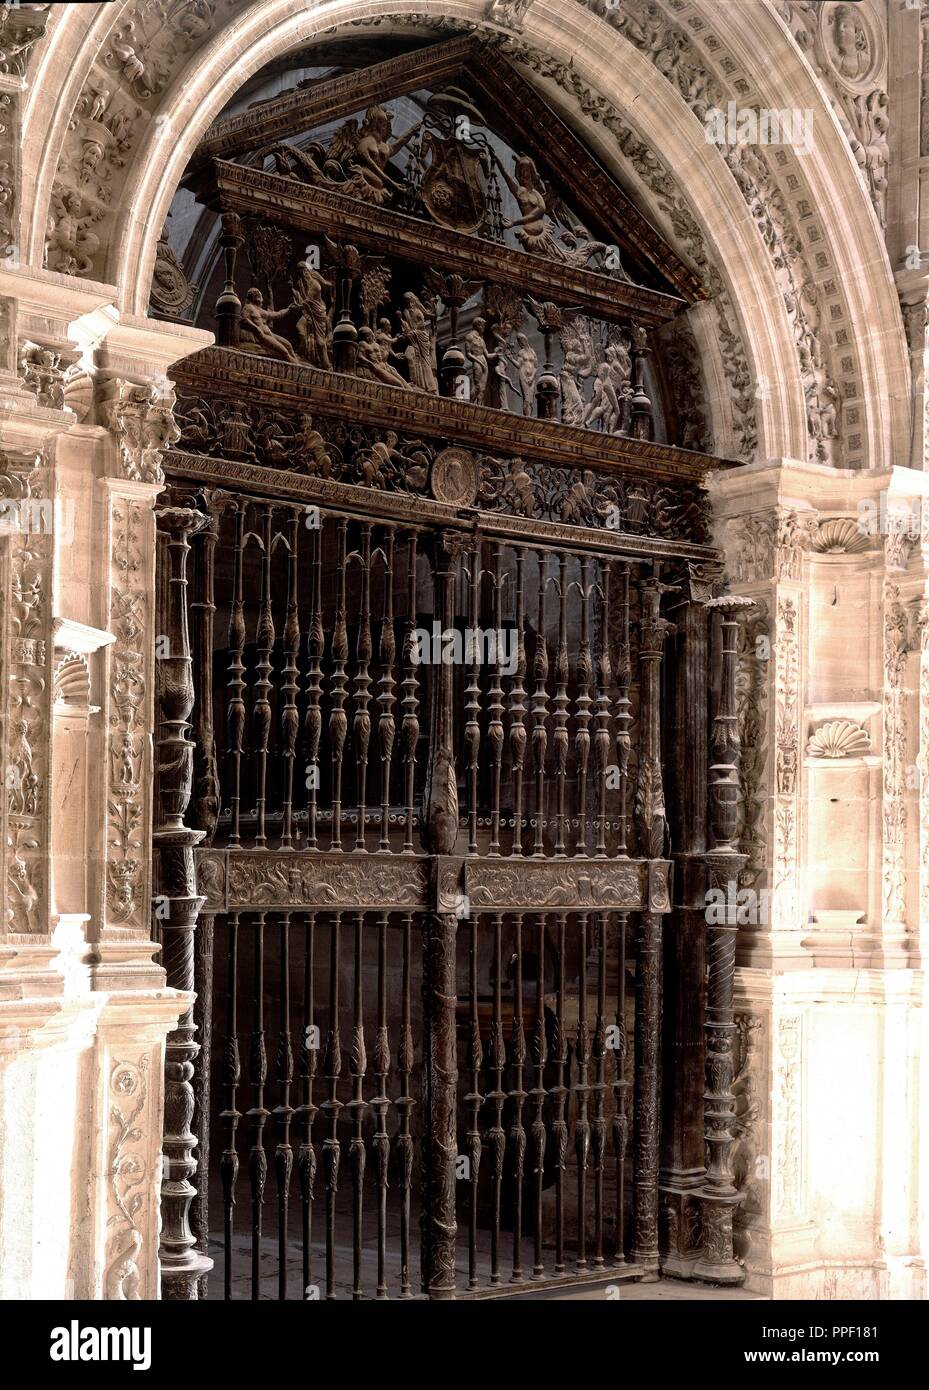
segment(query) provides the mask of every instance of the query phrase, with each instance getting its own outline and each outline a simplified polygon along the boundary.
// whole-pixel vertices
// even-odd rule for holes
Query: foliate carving
[[[123,478],[128,480],[155,483],[163,483],[162,453],[179,439],[180,433],[173,416],[174,394],[170,389],[163,393],[154,385],[115,380],[107,384],[102,409],[104,420],[117,438]]]
[[[10,600],[3,610],[0,648],[3,687],[6,693],[6,714],[2,731],[2,760],[6,805],[5,825],[6,899],[4,931],[28,934],[48,931],[45,870],[51,686],[50,651],[46,636],[50,628],[52,536],[41,520],[47,500],[47,471],[40,456],[0,454],[0,501],[8,505],[0,544],[7,549]],[[39,518],[34,532],[32,516]]]
[[[777,1150],[773,1157],[774,1197],[773,1218],[780,1220],[786,1217],[800,1215],[803,1201],[803,1160],[802,1069],[799,1063],[801,1053],[802,1023],[800,1016],[785,1016],[780,1019],[777,1027],[773,1089],[775,1113],[771,1129],[776,1138]]]
[[[131,157],[151,119],[153,106],[195,51],[208,41],[216,26],[243,4],[243,0],[141,0],[121,10],[73,108],[52,194],[46,250],[47,267],[65,274],[103,278],[108,230],[119,202]]]
[[[809,547],[810,533],[808,522],[793,510],[775,508],[767,512],[742,516],[730,520],[725,529],[725,545],[730,573],[734,582],[744,584],[770,580],[797,582],[801,580],[803,552]]]
[[[27,341],[21,345],[19,355],[19,371],[24,387],[35,395],[39,406],[51,409],[63,409],[65,402],[64,390],[65,380],[65,369],[61,365],[60,353]]]
[[[108,1113],[109,1147],[107,1173],[109,1196],[107,1259],[104,1281],[104,1296],[109,1300],[139,1300],[142,1296],[138,1263],[143,1245],[143,1217],[151,1180],[145,1147],[148,1127],[143,1118],[148,1101],[149,1057],[144,1054],[136,1060],[117,1060],[112,1063],[109,1080]]]
[[[806,263],[805,243],[796,229],[794,218],[759,149],[745,143],[719,146],[721,157],[726,161],[769,252],[794,332],[803,389],[806,397],[811,459],[829,462],[838,433],[838,392],[824,357],[819,293]],[[618,7],[606,0],[578,0],[585,8],[592,9],[634,44],[677,89],[702,125],[709,109],[725,110],[730,91],[707,69],[691,35],[670,23],[657,4],[640,0]]]
[[[812,735],[807,744],[807,755],[816,758],[839,758],[858,757],[871,752],[870,737],[865,729],[853,720],[832,720],[821,725]]]
[[[149,586],[145,565],[145,531],[151,524],[148,504],[128,498],[117,498],[112,505],[111,584],[109,627],[116,639],[109,651],[109,688],[107,904],[107,923],[123,926],[143,927],[148,912],[143,902],[143,887],[147,858],[143,796],[144,776],[149,765],[147,721],[148,676],[147,657]]]
[[[797,787],[799,738],[800,682],[799,621],[796,603],[790,597],[779,600],[777,609],[775,687],[775,744],[776,790],[779,796],[795,796]]]
[[[487,8],[487,19],[517,32],[522,32],[524,19],[534,0],[489,0]]]
[[[617,863],[605,865],[595,863],[538,865],[527,861],[518,865],[492,864],[485,861],[480,864],[465,863],[467,897],[472,906],[504,910],[517,907],[529,909],[602,907],[631,908],[645,905],[646,897],[643,866],[637,863]],[[653,892],[657,910],[663,910],[658,904],[667,898],[667,866],[659,865]]]
[[[18,95],[4,91],[0,96],[0,258],[16,258],[17,252],[15,228],[18,193],[14,172],[17,166],[16,134],[21,128]],[[4,5],[3,12],[9,15],[10,9]]]
[[[0,13],[0,74],[15,77],[24,77],[33,47],[44,34],[51,4],[26,4],[4,5]]]
[[[866,184],[882,226],[886,224],[887,169],[889,154],[887,135],[889,124],[884,35],[865,6],[832,0],[825,4],[784,3],[778,8],[804,53],[824,82],[832,104]]]
[[[231,907],[280,906],[383,908],[389,905],[400,907],[422,907],[428,902],[426,869],[419,863],[383,863],[370,856],[362,863],[344,857],[336,866],[330,861],[283,855],[243,854],[230,855],[227,879],[228,902]]]
[[[898,585],[885,580],[883,637],[884,679],[883,707],[882,912],[884,924],[901,928],[906,920],[906,847],[907,812],[906,805],[906,692],[904,686],[907,658],[912,648],[909,616],[901,600]]]

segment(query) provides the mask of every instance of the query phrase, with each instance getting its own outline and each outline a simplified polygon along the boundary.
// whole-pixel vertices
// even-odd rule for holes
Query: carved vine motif
[[[473,872],[468,868],[468,899],[476,907],[501,907],[524,903],[540,908],[547,907],[615,906],[632,907],[643,901],[642,871],[635,865],[606,867],[586,865],[582,868],[558,868],[550,865],[536,871],[533,866],[495,866],[484,863]],[[667,878],[664,874],[665,894]]]
[[[140,1216],[145,1210],[149,1174],[143,1147],[146,1131],[140,1120],[147,1104],[149,1056],[143,1055],[136,1061],[115,1060],[110,1072],[109,1149],[107,1176],[109,1181],[111,1212],[107,1219],[107,1228],[114,1230],[108,1241],[107,1267],[104,1277],[105,1298],[113,1300],[137,1300],[141,1298],[138,1260],[143,1244]]]
[[[14,228],[16,219],[18,192],[14,172],[16,165],[16,143],[15,134],[20,128],[19,96],[8,92],[0,93],[0,258],[15,256],[17,251]],[[5,6],[4,12],[9,13]]]
[[[416,438],[401,438],[397,432],[234,402],[215,403],[206,397],[181,395],[176,408],[180,447],[199,454],[236,459],[356,485],[419,496],[535,519],[704,543],[709,536],[706,493],[694,487],[647,486],[641,482],[579,469],[555,469],[534,461],[474,454]],[[473,472],[473,482],[461,491],[461,478]],[[453,487],[450,454],[456,454]]]
[[[777,1031],[774,1092],[778,1112],[774,1128],[777,1135],[777,1148],[773,1165],[774,1193],[774,1211],[779,1219],[800,1214],[802,1199],[802,1159],[803,1151],[802,1128],[802,1071],[799,1065],[801,1049],[802,1023],[800,1016],[787,1016],[780,1019]]]

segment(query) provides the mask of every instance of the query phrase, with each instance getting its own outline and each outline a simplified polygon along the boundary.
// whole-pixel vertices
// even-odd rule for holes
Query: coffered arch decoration
[[[704,295],[688,313],[688,334],[701,361],[715,452],[743,458],[803,457],[853,468],[885,468],[904,454],[908,434],[906,349],[891,274],[873,274],[887,262],[870,190],[827,92],[773,4],[719,7],[706,0],[634,0],[617,10],[599,0],[538,0],[516,5],[493,0],[420,0],[414,10],[391,0],[354,0],[312,7],[294,0],[167,0],[155,6],[120,0],[108,6],[57,7],[32,60],[22,142],[40,171],[33,189],[23,190],[22,239],[30,263],[115,284],[122,312],[143,315],[164,221],[185,166],[207,128],[253,73],[303,45],[373,34],[437,38],[471,34],[510,61],[579,135],[701,281]],[[811,110],[817,139],[808,157],[779,149],[721,149],[706,142],[702,117],[710,104]]]

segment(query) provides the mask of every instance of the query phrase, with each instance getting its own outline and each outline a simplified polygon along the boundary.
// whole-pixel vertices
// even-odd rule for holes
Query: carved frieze
[[[671,487],[589,469],[553,468],[544,463],[519,457],[496,456],[363,425],[319,416],[182,393],[175,408],[180,448],[209,456],[246,460],[267,467],[394,493],[416,499],[430,497],[445,504],[631,534],[704,543],[708,536],[706,493],[696,487]]]
[[[800,678],[799,619],[796,602],[791,598],[783,598],[778,602],[775,638],[775,741],[776,787],[778,796],[794,796],[797,789],[799,740]]]
[[[376,908],[399,907],[422,907],[428,904],[428,879],[425,864],[414,861],[390,861],[369,856],[362,861],[343,856],[338,861],[294,855],[230,853],[227,872],[227,898],[229,907],[283,906]]]
[[[668,901],[668,865],[653,866],[656,875],[654,883],[646,884],[644,864],[632,861],[566,863],[562,861],[547,864],[524,860],[514,863],[492,863],[485,861],[465,863],[466,895],[472,907],[504,910],[515,907],[580,909],[586,907],[633,908],[647,904],[649,887],[654,902]],[[666,910],[656,905],[654,911]]]
[[[764,512],[740,516],[729,520],[724,529],[728,566],[733,582],[747,584],[770,580],[799,582],[802,576],[803,553],[808,548],[810,536],[808,522],[795,511],[779,507]]]

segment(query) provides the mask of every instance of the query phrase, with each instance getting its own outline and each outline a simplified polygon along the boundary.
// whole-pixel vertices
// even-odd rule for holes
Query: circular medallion
[[[822,67],[833,74],[841,85],[851,92],[862,94],[872,90],[879,78],[883,68],[885,55],[883,38],[862,6],[843,0],[833,0],[819,7],[816,55]]]
[[[474,456],[467,450],[454,446],[445,449],[434,460],[431,473],[431,488],[433,496],[437,501],[457,506],[470,506],[476,498],[479,481],[479,470]]]

